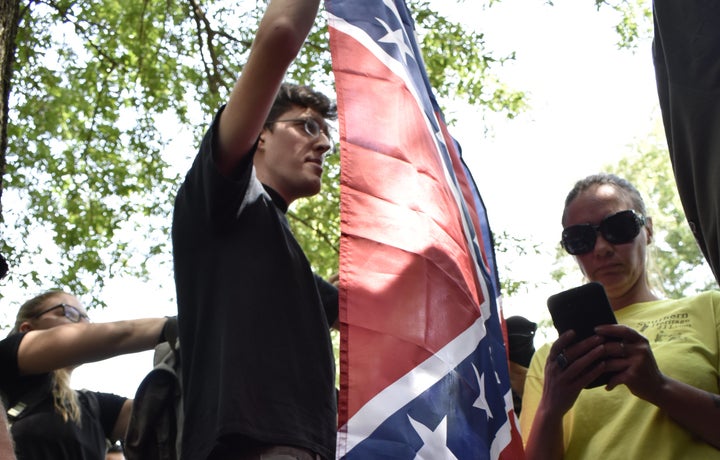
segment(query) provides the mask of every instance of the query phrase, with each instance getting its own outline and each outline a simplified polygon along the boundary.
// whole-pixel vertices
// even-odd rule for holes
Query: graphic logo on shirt
[[[687,341],[687,332],[693,328],[688,313],[673,313],[652,321],[642,321],[637,323],[634,327],[637,331],[646,336],[650,342],[654,343],[676,341]]]

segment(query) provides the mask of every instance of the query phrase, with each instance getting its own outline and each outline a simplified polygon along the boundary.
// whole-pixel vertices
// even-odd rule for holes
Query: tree
[[[541,254],[540,245],[527,239],[514,236],[506,231],[503,231],[494,235],[494,244],[498,265],[502,260],[517,260],[517,257],[522,257],[530,254],[537,255]],[[502,294],[506,297],[511,297],[521,292],[525,292],[537,286],[516,276],[512,263],[505,263],[499,266],[498,269]],[[504,255],[512,255],[504,259]]]
[[[650,2],[646,0],[594,0],[597,8],[609,7],[618,13],[619,18],[616,27],[616,31],[618,35],[618,46],[633,49],[637,46],[638,39],[645,36],[649,36],[652,30],[652,12],[650,6]]]
[[[129,2],[124,0],[51,0],[24,4],[17,15],[17,39],[6,38],[2,48],[15,55],[8,135],[7,166],[3,240],[0,249],[10,262],[12,279],[24,285],[57,285],[98,299],[106,278],[123,275],[146,277],[152,265],[170,271],[169,225],[173,198],[183,170],[177,166],[195,155],[194,146],[180,152],[165,152],[172,135],[167,126],[182,126],[197,142],[220,103],[224,101],[246,58],[256,26],[265,8],[261,2],[187,0]],[[451,95],[511,116],[523,107],[522,94],[504,87],[493,75],[493,69],[514,56],[496,56],[485,48],[483,35],[466,31],[431,9],[427,1],[413,0],[408,3],[416,14],[431,79],[440,97]],[[320,273],[327,274],[337,270],[338,219],[337,210],[337,160],[326,177],[326,191],[313,200],[291,209],[291,220]],[[288,79],[333,90],[326,21],[321,17]]]
[[[654,233],[653,242],[650,246],[649,264],[648,269],[653,287],[671,298],[691,295],[700,291],[711,289],[716,285],[709,267],[701,253],[687,222],[679,199],[664,135],[663,129],[659,126],[645,139],[630,147],[632,153],[614,165],[607,165],[605,170],[625,178],[637,187],[644,199],[648,215],[652,218]],[[558,268],[554,274],[555,279],[560,279],[572,273],[575,278],[579,271],[576,267],[570,267],[570,259],[558,248]]]
[[[2,199],[3,181],[3,176],[5,172],[5,153],[7,149],[7,143],[8,107],[11,84],[14,53],[14,47],[10,45],[15,43],[18,25],[19,3],[15,1],[3,1],[0,5],[0,45],[4,44],[7,46],[0,46],[0,95],[2,95],[2,100],[0,100],[0,200]],[[0,201],[0,219],[2,215],[2,206]]]
[[[677,192],[664,133],[659,126],[649,138],[637,144],[634,149],[637,153],[624,159],[615,166],[610,166],[608,170],[625,177],[637,187],[645,199],[648,215],[652,217],[654,232],[649,271],[654,285],[660,288],[670,297],[678,297],[709,289],[715,285],[714,279],[689,227]]]

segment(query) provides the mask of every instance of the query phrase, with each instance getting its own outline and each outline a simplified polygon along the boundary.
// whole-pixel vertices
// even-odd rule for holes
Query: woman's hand
[[[557,460],[563,458],[563,417],[574,404],[582,389],[606,371],[606,366],[602,359],[606,353],[604,348],[605,338],[597,334],[574,344],[575,332],[571,330],[566,332],[551,346],[545,366],[544,379],[542,395],[535,414],[526,445],[526,459],[531,460]]]
[[[623,383],[636,396],[645,400],[651,401],[660,391],[665,379],[658,367],[648,340],[634,329],[624,325],[605,325],[596,327],[596,333],[606,338],[605,349],[605,356],[607,369],[614,374],[605,389],[610,390]]]
[[[637,397],[654,405],[694,436],[705,441],[720,450],[720,432],[717,428],[720,424],[720,395],[700,389],[665,375],[659,370],[648,340],[638,332],[624,325],[604,325],[596,328],[596,333],[609,340],[605,343],[606,369],[616,374],[610,380],[607,386],[608,391],[623,383]]]
[[[542,400],[541,405],[551,408],[560,415],[564,415],[573,405],[582,389],[606,371],[606,366],[602,359],[607,355],[604,348],[605,340],[602,336],[595,335],[577,343],[572,343],[575,337],[574,331],[567,331],[558,338],[551,348],[546,362]]]

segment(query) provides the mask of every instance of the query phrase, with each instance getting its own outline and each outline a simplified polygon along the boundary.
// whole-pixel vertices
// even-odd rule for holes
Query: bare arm
[[[564,414],[554,411],[550,408],[541,404],[538,408],[532,426],[525,448],[526,456],[527,460],[539,460],[543,459],[552,460],[562,460],[564,455],[563,436],[563,427],[562,422]]]
[[[714,447],[720,449],[720,433],[717,429],[720,424],[720,395],[705,391],[668,377],[659,370],[647,339],[628,326],[602,326],[597,328],[597,332],[613,338],[621,339],[623,344],[623,356],[608,361],[608,369],[618,373],[609,381],[608,390],[624,383],[634,395],[655,405],[688,431]]]
[[[219,123],[219,152],[216,160],[219,170],[224,174],[229,174],[251,149],[261,132],[270,109],[287,70],[299,52],[315,20],[319,5],[319,0],[271,0],[258,29],[248,59],[232,91]]]
[[[120,355],[152,349],[157,343],[167,318],[149,318],[105,323],[78,323],[62,325],[48,329],[29,331],[20,343],[18,351],[18,365],[20,373],[25,375],[43,373],[63,368],[101,360]]]
[[[112,436],[112,440],[123,440],[125,439],[130,420],[132,409],[133,399],[127,399],[124,403],[118,416],[113,430]]]
[[[545,367],[542,395],[533,419],[529,433],[524,433],[527,437],[525,452],[527,460],[561,460],[564,456],[564,444],[563,417],[572,407],[583,388],[604,372],[604,364],[599,365],[595,364],[600,356],[604,353],[603,338],[596,335],[575,344],[571,345],[575,336],[573,331],[568,331],[560,336],[550,349]],[[570,364],[563,370],[555,360],[562,351]]]
[[[720,434],[717,428],[720,424],[720,395],[704,391],[679,381],[664,376],[663,381],[655,393],[643,398],[662,409],[674,420],[688,431],[714,447],[720,450]]]

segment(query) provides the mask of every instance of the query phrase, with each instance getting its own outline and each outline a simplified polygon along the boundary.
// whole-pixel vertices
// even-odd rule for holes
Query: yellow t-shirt
[[[720,459],[720,451],[702,441],[697,440],[655,406],[635,396],[622,384],[609,392],[602,387],[581,391],[576,403],[563,419],[565,459],[605,460]],[[615,312],[618,322],[632,327],[648,339],[659,368],[665,375],[712,393],[720,393],[719,383],[720,361],[719,343],[720,331],[720,292],[710,291],[695,296],[676,300],[663,300],[634,304]],[[525,385],[520,418],[521,430],[526,441],[542,393],[544,368],[550,346],[546,344],[537,351],[531,362]]]

